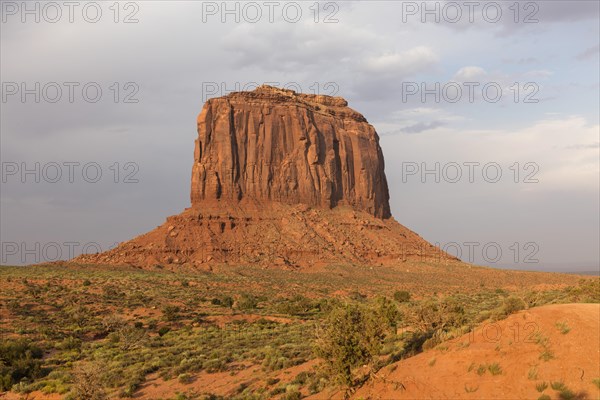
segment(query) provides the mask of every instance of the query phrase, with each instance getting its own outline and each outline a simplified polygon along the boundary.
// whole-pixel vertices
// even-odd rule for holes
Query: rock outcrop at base
[[[178,215],[168,217],[165,223],[150,232],[123,243],[113,250],[101,254],[80,256],[76,261],[83,263],[104,264],[125,264],[144,267],[164,267],[175,269],[181,266],[195,267],[216,264],[255,264],[266,267],[273,266],[296,268],[307,268],[336,263],[349,263],[366,265],[395,264],[408,260],[441,261],[449,257],[413,232],[398,223],[392,218],[382,220],[362,211],[356,211],[346,207],[337,207],[333,209],[273,203],[267,205],[243,203],[237,210],[212,208],[201,210],[190,208]]]

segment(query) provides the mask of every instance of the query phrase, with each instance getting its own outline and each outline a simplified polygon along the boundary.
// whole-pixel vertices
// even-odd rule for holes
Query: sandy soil
[[[591,381],[600,377],[600,304],[567,304],[545,306],[519,312],[499,322],[484,324],[473,332],[413,357],[388,366],[351,396],[356,399],[536,399],[543,393],[558,399],[558,392],[550,387],[551,382],[562,381],[580,399],[598,399],[600,391]],[[476,372],[480,365],[488,365],[498,363],[503,371],[495,376],[488,369],[481,376]],[[540,357],[544,349],[539,339],[547,338],[546,346],[554,356],[546,362]],[[343,392],[332,392],[311,397],[312,399],[343,398]],[[540,394],[535,385],[544,381],[549,385]],[[566,333],[561,332],[561,322],[571,329]]]

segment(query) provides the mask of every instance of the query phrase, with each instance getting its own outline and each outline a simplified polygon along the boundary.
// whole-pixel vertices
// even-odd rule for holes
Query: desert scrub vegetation
[[[548,384],[544,381],[536,384],[536,390],[541,393],[542,392],[548,388]]]
[[[520,298],[516,296],[507,296],[503,301],[501,305],[493,311],[491,316],[493,320],[497,320],[502,319],[510,315],[526,308],[526,303]]]
[[[571,329],[568,325],[567,322],[561,321],[562,322],[557,322],[555,325],[557,329],[562,333],[560,334],[565,334],[569,333]]]
[[[297,294],[290,298],[278,298],[274,306],[275,311],[281,314],[293,316],[309,316],[319,312],[324,304],[322,301],[315,301],[299,294]]]
[[[22,339],[13,340],[9,339],[4,339],[0,344],[0,391],[5,391],[10,390],[12,386],[24,380],[34,380],[44,376],[48,373],[42,366],[42,360],[43,353],[42,349],[26,340]]]
[[[528,372],[528,379],[531,380],[537,380],[538,378],[538,370],[536,366],[534,366],[530,368]]]
[[[465,383],[464,388],[465,392],[468,393],[476,393],[479,388],[479,386],[470,386],[466,384]]]
[[[503,370],[500,364],[495,362],[490,364],[481,364],[471,363],[466,371],[471,372],[475,372],[477,375],[482,376],[488,372],[493,376],[502,374]]]
[[[588,398],[588,394],[584,392],[575,392],[569,388],[561,381],[557,381],[555,382],[551,382],[550,387],[556,391],[557,398],[560,400],[582,400]]]
[[[410,301],[411,297],[410,293],[407,291],[402,290],[398,290],[396,291],[395,291],[393,296],[394,300],[400,303],[402,303]]]
[[[502,367],[497,363],[493,363],[489,365],[488,366],[488,370],[493,376],[502,374]]]
[[[371,281],[360,270],[337,266],[331,268],[337,273],[317,274],[300,274],[294,271],[268,271],[249,268],[232,268],[223,273],[174,274],[165,270],[148,271],[94,267],[69,268],[48,267],[0,268],[0,312],[3,318],[0,324],[0,335],[8,339],[0,342],[0,389],[25,392],[37,390],[47,393],[58,393],[68,398],[135,397],[149,375],[188,382],[201,373],[225,372],[234,375],[244,368],[259,367],[272,383],[263,387],[247,386],[228,398],[250,399],[315,394],[334,384],[352,385],[360,383],[368,369],[374,374],[382,367],[430,348],[443,349],[445,340],[460,336],[484,321],[502,318],[519,309],[545,304],[598,299],[599,280],[586,280],[565,289],[542,292],[522,291],[518,293],[486,288],[437,295],[417,289],[399,290],[393,279],[381,286],[385,280]],[[315,359],[319,354],[327,360],[318,370],[290,377],[291,382],[274,380],[286,369]],[[88,387],[96,387],[95,394],[85,392],[76,382],[89,382]],[[485,364],[482,372],[492,374]],[[188,392],[181,397],[195,398]],[[336,319],[347,322],[336,325]]]
[[[540,347],[540,352],[539,359],[546,362],[554,358],[554,353],[551,349],[550,345],[550,341],[548,337],[544,335],[540,332],[536,332],[533,337],[534,342]]]

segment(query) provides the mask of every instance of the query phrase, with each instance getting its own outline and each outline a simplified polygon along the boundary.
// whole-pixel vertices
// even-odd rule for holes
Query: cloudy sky
[[[149,230],[189,205],[189,187],[197,116],[205,99],[266,82],[308,93],[334,94],[345,98],[373,124],[381,138],[395,219],[468,262],[523,269],[594,270],[599,265],[599,5],[598,1],[402,2],[398,1],[276,2],[125,1],[121,2],[16,2],[1,0],[1,152],[2,166],[1,221],[2,263],[17,264],[47,260],[99,246],[103,249]]]

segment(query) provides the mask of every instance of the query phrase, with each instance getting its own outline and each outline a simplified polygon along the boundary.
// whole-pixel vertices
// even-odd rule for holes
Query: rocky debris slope
[[[128,264],[150,268],[158,266],[171,268],[209,266],[214,263],[276,265],[294,268],[341,262],[376,264],[417,258],[422,260],[449,258],[420,237],[391,218],[383,157],[377,133],[361,114],[349,108],[343,98],[298,93],[262,85],[252,92],[239,92],[208,100],[198,118],[198,136],[195,147],[191,187],[191,207],[180,214],[168,218],[164,224],[105,253],[81,256],[73,260],[80,263],[109,264]]]
[[[191,208],[178,215],[167,218],[166,222],[152,231],[123,244],[108,252],[96,255],[81,256],[76,260],[83,263],[126,264],[147,267],[209,266],[214,263],[247,264],[259,264],[263,266],[310,267],[334,263],[349,263],[377,265],[400,262],[407,260],[440,261],[447,256],[413,232],[398,223],[392,218],[384,220],[376,218],[365,212],[342,207],[331,210],[322,208],[312,208],[302,205],[293,206],[274,203],[268,205],[268,212],[261,207],[247,205],[237,210],[200,210]]]

